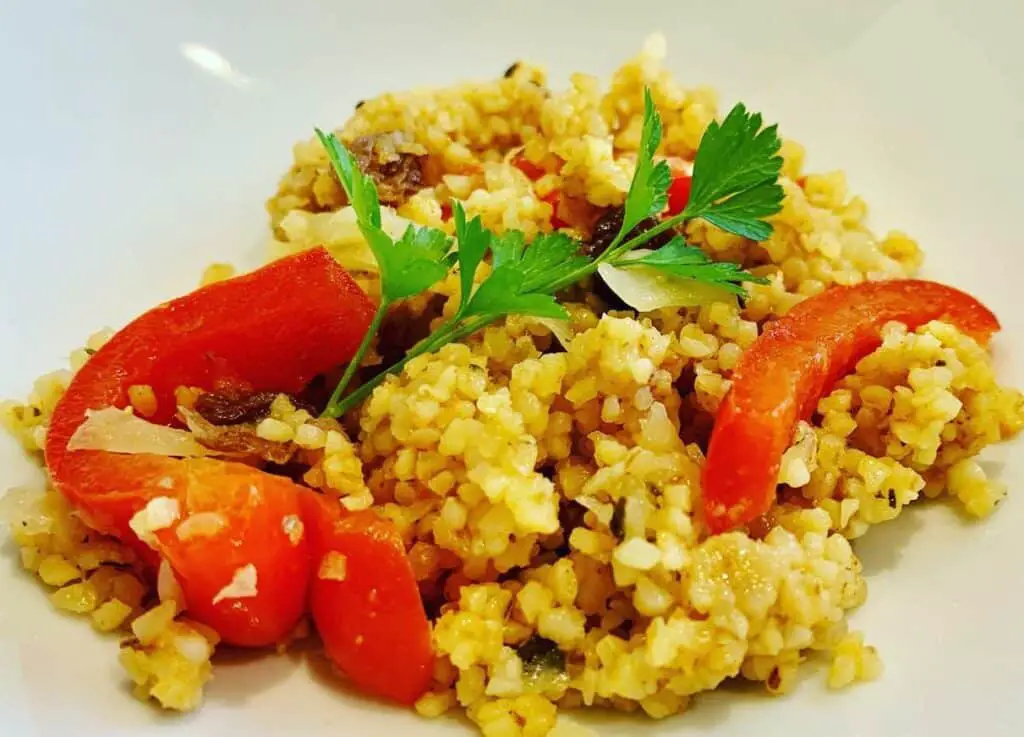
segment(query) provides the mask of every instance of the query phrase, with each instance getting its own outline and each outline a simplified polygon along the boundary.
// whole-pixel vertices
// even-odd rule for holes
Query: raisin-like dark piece
[[[425,150],[412,143],[412,137],[399,132],[392,132],[359,137],[348,146],[356,159],[360,170],[372,178],[377,187],[380,203],[399,206],[423,187],[423,168],[425,155],[409,151]]]
[[[278,393],[273,392],[231,393],[205,392],[196,399],[194,408],[205,420],[215,425],[232,425],[258,421],[269,415],[271,406]]]
[[[622,227],[624,215],[624,208],[620,206],[610,208],[603,213],[594,226],[590,239],[583,244],[581,251],[586,256],[595,257],[603,253],[609,246]],[[622,241],[625,242],[658,225],[659,221],[652,216],[639,222]],[[656,249],[668,243],[675,235],[675,231],[670,229],[659,234],[646,243],[641,247],[649,249]]]
[[[204,392],[196,399],[194,410],[211,424],[221,426],[241,424],[256,422],[268,416],[273,402],[279,393],[275,392],[252,392],[230,391],[228,392]],[[313,414],[315,410],[307,403],[294,397],[288,396],[297,409],[305,409]]]

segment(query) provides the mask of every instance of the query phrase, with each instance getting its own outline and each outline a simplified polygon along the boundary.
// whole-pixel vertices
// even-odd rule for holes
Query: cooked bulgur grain
[[[923,259],[915,241],[898,231],[877,237],[866,225],[867,206],[849,193],[843,172],[804,173],[804,148],[788,140],[782,147],[784,202],[769,239],[759,245],[698,220],[688,223],[688,239],[717,258],[732,260],[766,278],[741,305],[733,298],[685,309],[609,313],[601,298],[584,290],[572,294],[569,329],[514,315],[465,341],[417,358],[379,386],[346,423],[316,418],[282,394],[243,433],[277,451],[261,455],[300,465],[304,484],[337,497],[350,511],[374,507],[400,530],[424,598],[436,604],[434,686],[415,703],[418,713],[435,718],[459,704],[487,736],[583,737],[592,733],[557,714],[557,707],[605,706],[663,718],[689,709],[692,697],[738,675],[780,695],[794,686],[799,665],[815,650],[830,654],[829,687],[878,678],[882,662],[860,633],[847,632],[846,613],[866,600],[866,582],[848,541],[897,516],[916,498],[949,493],[972,517],[990,515],[1007,491],[974,460],[984,446],[1016,435],[1024,425],[1023,395],[996,383],[988,351],[950,325],[934,322],[911,332],[897,323],[885,327],[882,344],[822,399],[810,421],[800,423],[780,468],[781,501],[750,529],[708,538],[697,516],[705,443],[738,361],[768,321],[830,286],[912,275]],[[412,222],[453,231],[445,212],[454,197],[496,232],[517,227],[529,237],[553,228],[551,193],[561,193],[569,230],[585,238],[606,207],[621,204],[634,170],[642,120],[642,88],[650,88],[664,124],[663,154],[689,161],[718,109],[713,90],[681,88],[663,67],[664,40],[653,36],[638,56],[616,71],[607,90],[589,75],[574,74],[566,91],[549,90],[544,70],[520,62],[495,81],[390,95],[364,102],[338,133],[348,143],[384,134],[402,143],[398,154],[416,157],[417,176],[405,177],[396,209],[383,208],[382,228],[396,237]],[[18,492],[3,498],[23,567],[52,588],[51,601],[65,611],[86,614],[100,632],[133,629],[120,657],[139,694],[172,709],[192,709],[200,702],[217,634],[181,618],[169,567],[163,576],[162,603],[143,613],[154,583],[126,546],[88,530],[59,494]],[[274,233],[271,257],[326,244],[371,295],[378,293],[377,266],[316,139],[296,145],[293,164],[267,205]],[[26,402],[3,404],[0,419],[31,453],[41,451],[49,417],[73,374],[108,337],[104,332],[71,357],[71,369],[40,378]],[[453,274],[422,296],[402,302],[400,318],[425,325],[455,312],[460,284]],[[141,537],[176,522],[180,509],[157,497],[132,522]],[[182,519],[175,532],[182,541],[218,533],[227,522],[213,511]],[[252,566],[240,568],[217,598],[251,596],[258,583]],[[319,577],[345,581],[348,561],[339,553],[320,561]],[[130,402],[143,417],[158,410],[152,388],[130,389]],[[295,546],[304,538],[301,519],[285,516],[281,528]],[[233,268],[215,263],[203,274],[203,285],[232,276]],[[186,419],[198,392],[183,386],[175,396]]]

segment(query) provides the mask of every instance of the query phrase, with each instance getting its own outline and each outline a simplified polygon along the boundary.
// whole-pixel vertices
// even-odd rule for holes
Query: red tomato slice
[[[781,456],[791,442],[797,421],[810,417],[821,398],[840,377],[850,372],[859,360],[880,345],[880,330],[889,321],[900,321],[912,329],[933,320],[946,320],[984,343],[1000,328],[997,318],[975,298],[951,287],[921,280],[896,280],[833,288],[796,306],[785,316],[768,324],[754,344],[742,356],[732,375],[732,387],[717,413],[703,475],[704,515],[711,533],[718,533],[746,523],[767,511],[774,499]]]
[[[685,209],[690,197],[692,178],[687,175],[674,175],[668,190],[668,194],[667,215],[672,216],[679,214]]]
[[[405,704],[411,704],[426,691],[431,681],[433,662],[430,628],[402,539],[391,523],[371,511],[343,514],[336,500],[308,491],[301,498],[313,553],[314,567],[310,600],[312,616],[330,657],[359,689]],[[320,577],[326,572],[334,577]]]
[[[682,212],[688,203],[691,191],[693,166],[691,162],[679,157],[664,157],[671,170],[671,181],[667,192],[668,198],[665,214],[667,216],[673,216]]]
[[[160,534],[160,552],[167,556],[198,619],[214,627],[226,642],[247,645],[271,644],[288,633],[301,612],[309,563],[306,545],[295,545],[279,532],[282,518],[297,511],[297,485],[247,466],[206,459],[179,459],[148,455],[122,455],[98,451],[68,451],[67,443],[90,409],[127,406],[130,385],[150,385],[158,398],[156,421],[169,422],[175,411],[174,390],[181,385],[208,388],[223,380],[257,389],[296,392],[318,374],[332,369],[350,359],[369,324],[374,306],[323,248],[282,259],[253,273],[208,286],[149,311],[121,330],[83,366],[56,407],[47,433],[46,462],[55,485],[76,507],[90,526],[131,543],[149,562],[156,562],[154,552],[137,538],[128,525],[133,515],[158,496],[177,498],[184,511],[219,511],[227,518],[228,531],[205,542],[180,545],[168,534]],[[220,606],[212,605],[212,597],[249,561],[258,568],[258,595]],[[245,496],[254,487],[256,496]]]

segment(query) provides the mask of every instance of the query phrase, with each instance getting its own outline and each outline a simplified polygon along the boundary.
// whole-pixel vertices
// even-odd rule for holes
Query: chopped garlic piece
[[[347,560],[344,555],[335,551],[330,551],[324,557],[321,562],[318,573],[320,579],[326,580],[345,581],[347,573]]]
[[[154,539],[153,533],[161,529],[167,528],[174,524],[180,517],[180,504],[176,499],[162,496],[150,500],[145,507],[133,516],[129,524],[131,528],[141,540],[150,544]]]
[[[178,612],[185,610],[185,601],[183,591],[172,569],[167,561],[162,559],[158,569],[157,582],[157,591],[159,600],[162,602],[170,601],[174,603]]]
[[[209,641],[199,633],[189,633],[185,634],[176,635],[173,640],[174,648],[189,661],[196,664],[202,664],[211,657],[213,649]]]
[[[223,514],[216,512],[198,512],[188,517],[180,523],[176,530],[176,534],[179,539],[184,541],[198,537],[207,537],[218,533],[228,525],[228,521]]]
[[[230,583],[218,592],[212,600],[214,605],[225,599],[233,599],[250,598],[257,595],[257,572],[255,566],[250,563],[236,570]]]
[[[303,536],[304,530],[304,526],[300,518],[296,515],[288,515],[282,518],[282,529],[292,545],[298,545]]]

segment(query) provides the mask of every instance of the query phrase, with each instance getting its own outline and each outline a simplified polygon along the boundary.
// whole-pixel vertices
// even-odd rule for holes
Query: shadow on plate
[[[212,660],[216,678],[209,683],[207,699],[234,705],[244,704],[288,679],[297,668],[303,647],[307,641],[293,644],[284,654],[280,654],[273,648],[249,649],[218,645]]]

